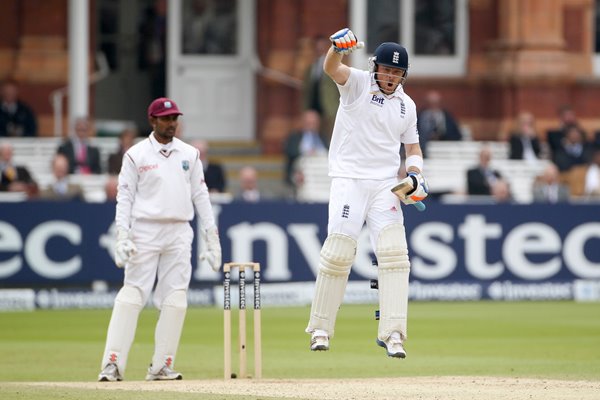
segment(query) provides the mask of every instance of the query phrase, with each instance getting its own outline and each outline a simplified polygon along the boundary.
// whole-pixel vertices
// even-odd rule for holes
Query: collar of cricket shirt
[[[172,152],[178,148],[176,143],[178,139],[174,138],[170,143],[164,144],[158,142],[154,136],[154,132],[152,132],[149,137],[151,143],[154,150],[159,153],[165,157],[169,157]]]
[[[383,93],[375,80],[374,74],[371,74],[371,89],[370,93],[375,93],[379,92],[383,94],[386,98],[398,97],[399,99],[403,100],[404,94],[403,87],[400,83],[395,91],[391,94],[387,94]]]

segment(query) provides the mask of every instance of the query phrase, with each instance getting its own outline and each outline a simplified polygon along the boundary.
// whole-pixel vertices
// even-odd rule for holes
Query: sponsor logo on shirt
[[[384,103],[384,98],[375,94],[372,96],[371,103],[372,104],[374,104],[380,107],[382,107]]]
[[[151,164],[153,165],[148,165],[140,166],[138,169],[139,173],[143,173],[151,170],[156,169],[158,168],[158,164]]]

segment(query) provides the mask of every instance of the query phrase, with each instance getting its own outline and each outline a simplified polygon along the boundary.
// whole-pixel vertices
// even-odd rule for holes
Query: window
[[[183,0],[182,49],[184,54],[207,55],[232,55],[237,53],[237,0]]]
[[[365,40],[367,52],[353,52],[353,64],[359,68],[367,65],[367,59],[381,42],[388,41],[398,42],[406,47],[409,53],[410,75],[435,76],[463,76],[466,70],[468,21],[467,0],[352,0],[351,5],[351,25],[360,40]]]

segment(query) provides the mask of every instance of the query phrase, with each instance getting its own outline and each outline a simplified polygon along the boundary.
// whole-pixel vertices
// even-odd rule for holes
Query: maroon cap
[[[158,117],[172,115],[183,115],[179,110],[175,102],[167,98],[163,97],[162,98],[158,98],[153,101],[148,108],[148,116]]]

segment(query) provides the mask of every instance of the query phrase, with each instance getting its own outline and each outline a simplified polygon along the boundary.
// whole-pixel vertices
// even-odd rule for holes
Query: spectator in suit
[[[19,166],[14,164],[13,159],[14,150],[12,145],[8,142],[2,142],[0,145],[0,191],[14,191],[27,193],[28,197],[31,198],[36,196],[38,192],[38,185],[32,177],[28,169],[24,166]]]
[[[118,175],[120,171],[122,163],[123,157],[127,150],[132,147],[135,142],[137,136],[137,132],[132,129],[124,129],[119,136],[119,148],[116,152],[109,155],[107,163],[108,167],[108,173],[114,175]]]
[[[450,112],[443,108],[441,94],[437,91],[433,90],[427,93],[425,101],[425,108],[420,111],[418,115],[418,128],[421,148],[426,156],[426,151],[427,143],[432,140],[457,141],[463,139],[457,122]]]
[[[517,129],[511,133],[509,140],[510,148],[509,158],[515,160],[521,160],[534,161],[539,159],[541,149],[540,144],[535,127],[535,120],[533,115],[528,112],[523,112],[518,116],[517,123]]]
[[[57,152],[66,156],[69,163],[69,174],[101,174],[100,154],[99,149],[89,144],[90,123],[88,119],[84,117],[79,117],[74,122],[74,134],[60,145]]]
[[[577,127],[585,138],[586,134],[578,120],[575,111],[570,105],[564,105],[559,110],[559,117],[560,123],[559,127],[547,131],[547,142],[553,157],[554,157],[557,151],[561,148],[563,140],[568,130],[572,127]]]
[[[578,127],[573,125],[567,128],[564,136],[561,141],[560,145],[553,154],[553,161],[558,167],[561,172],[569,171],[573,166],[587,164],[591,159],[592,148],[591,144],[587,142],[585,135]]]
[[[492,195],[493,187],[500,181],[504,179],[499,172],[490,167],[491,155],[490,149],[487,147],[483,147],[480,152],[479,159],[479,165],[467,171],[468,195]]]
[[[227,183],[225,174],[223,168],[219,163],[210,161],[208,157],[209,145],[207,141],[203,140],[196,140],[191,144],[198,149],[203,167],[204,171],[204,176],[205,182],[210,192],[224,193],[226,190]]]
[[[330,141],[333,129],[333,125],[339,104],[339,92],[335,83],[324,73],[323,64],[327,52],[332,45],[328,37],[323,35],[319,35],[314,38],[314,51],[313,49],[314,60],[306,70],[304,74],[302,90],[302,98],[303,110],[314,110],[320,115],[322,129],[323,141],[327,147]]]
[[[261,201],[261,193],[258,187],[258,178],[256,169],[250,166],[245,166],[240,170],[239,175],[239,181],[240,189],[238,194],[236,197],[237,199],[242,201],[255,203]]]
[[[569,202],[570,192],[568,187],[560,182],[560,172],[555,164],[550,163],[544,170],[541,176],[537,177],[533,187],[533,198],[534,202],[547,203],[553,204],[563,202]]]
[[[37,136],[37,122],[35,114],[31,108],[25,103],[19,99],[19,95],[17,82],[11,79],[3,81],[0,91],[0,136],[13,137],[32,137]]]
[[[76,200],[83,201],[84,197],[83,189],[79,185],[69,182],[69,162],[67,158],[64,154],[56,153],[52,161],[52,171],[54,178],[54,182],[48,187],[40,192],[40,198],[45,200],[64,201]]]
[[[301,156],[322,154],[326,154],[327,150],[320,126],[321,119],[317,111],[313,110],[305,110],[302,115],[302,124],[300,129],[292,131],[288,136],[284,144],[284,151],[286,159],[285,168],[285,182],[290,186],[294,186],[295,183],[293,178],[295,161]]]

